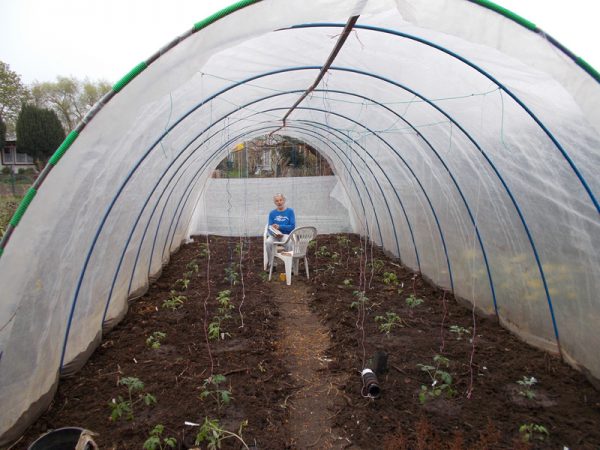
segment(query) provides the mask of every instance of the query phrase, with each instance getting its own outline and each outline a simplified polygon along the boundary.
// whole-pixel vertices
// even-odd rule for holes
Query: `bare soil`
[[[294,276],[290,287],[277,278],[269,283],[262,269],[262,240],[255,238],[196,237],[194,242],[181,248],[144,296],[132,302],[126,318],[103,341],[79,374],[62,381],[51,407],[32,425],[13,448],[24,449],[42,433],[65,426],[83,427],[97,433],[95,440],[101,449],[140,449],[157,423],[165,427],[162,437],[176,438],[176,448],[207,448],[207,441],[194,445],[200,427],[186,424],[217,420],[221,429],[237,433],[246,420],[241,435],[248,447],[264,449],[425,449],[600,448],[600,395],[583,376],[556,357],[531,348],[500,327],[494,319],[476,317],[471,310],[459,305],[451,294],[430,285],[354,235],[320,235],[309,256],[310,281],[302,274]],[[155,395],[156,405],[134,404],[133,419],[110,420],[113,400],[128,400],[128,391],[119,381],[132,376],[144,382],[143,392]],[[367,366],[377,371],[381,395],[377,400],[367,395],[359,372]],[[210,388],[230,391],[231,401],[220,404],[212,394],[202,395],[209,376],[223,374],[227,380]],[[519,429],[532,423],[548,431],[533,434],[527,443]],[[180,308],[173,310],[163,307],[165,300],[177,295],[186,296]],[[166,334],[159,348],[151,348],[147,340],[157,330]],[[245,448],[237,438],[230,437],[221,442],[223,448]],[[208,334],[219,315],[223,317],[217,339],[209,339]],[[536,377],[529,399],[522,384],[523,377]],[[216,298],[228,289],[232,309],[225,308]],[[411,308],[405,300],[423,299],[422,303]],[[176,280],[190,278],[186,289]]]

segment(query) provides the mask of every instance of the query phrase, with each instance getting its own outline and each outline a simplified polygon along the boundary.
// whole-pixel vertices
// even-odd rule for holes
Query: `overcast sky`
[[[0,0],[0,60],[6,63],[28,84],[34,81],[54,81],[58,75],[106,80],[113,84],[138,63],[144,60],[161,47],[211,14],[233,3],[233,0],[43,0]],[[497,0],[497,3],[533,22],[576,54],[582,57],[600,71],[600,29],[597,20],[600,15],[600,0]]]

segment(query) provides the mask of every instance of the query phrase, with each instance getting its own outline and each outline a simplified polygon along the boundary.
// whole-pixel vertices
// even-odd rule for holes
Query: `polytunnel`
[[[366,236],[405,265],[475,306],[483,314],[496,316],[501,324],[530,344],[554,353],[595,380],[600,378],[599,336],[600,244],[599,197],[600,191],[600,74],[535,25],[486,0],[307,0],[244,0],[196,24],[123,77],[68,136],[23,200],[0,246],[0,405],[0,445],[12,441],[50,404],[60,377],[80,369],[108,330],[126,314],[128,300],[143,293],[174,251],[198,230],[217,234],[223,225],[209,219],[223,213],[225,204],[206,198],[212,172],[234,144],[265,135],[286,134],[317,148],[332,168],[336,177],[321,186],[316,178],[294,194],[306,216],[318,222],[326,199],[335,197],[340,205],[328,223],[331,231],[352,231]],[[254,210],[273,190],[259,184],[246,196],[256,202],[242,212],[233,234],[260,235],[263,213]]]

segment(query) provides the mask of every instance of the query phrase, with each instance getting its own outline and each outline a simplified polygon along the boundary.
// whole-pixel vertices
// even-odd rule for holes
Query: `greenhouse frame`
[[[0,446],[11,442],[44,411],[52,399],[61,377],[78,372],[106,335],[126,314],[129,301],[143,294],[177,249],[192,236],[201,233],[260,236],[273,191],[272,179],[224,184],[210,176],[238,143],[273,134],[292,136],[316,148],[332,167],[335,177],[286,180],[285,188],[305,221],[326,232],[354,232],[366,237],[404,265],[473,306],[480,314],[496,317],[501,324],[529,344],[555,354],[597,383],[600,378],[600,295],[600,74],[532,23],[487,0],[308,0],[244,0],[198,23],[125,74],[65,139],[22,202],[0,244],[0,404],[12,406],[0,408]],[[236,200],[233,206],[216,201],[226,187]]]

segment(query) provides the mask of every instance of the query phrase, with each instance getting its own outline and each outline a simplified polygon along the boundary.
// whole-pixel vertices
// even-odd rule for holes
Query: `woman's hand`
[[[275,229],[279,230],[279,228],[280,228],[278,224],[274,224],[271,226]]]

